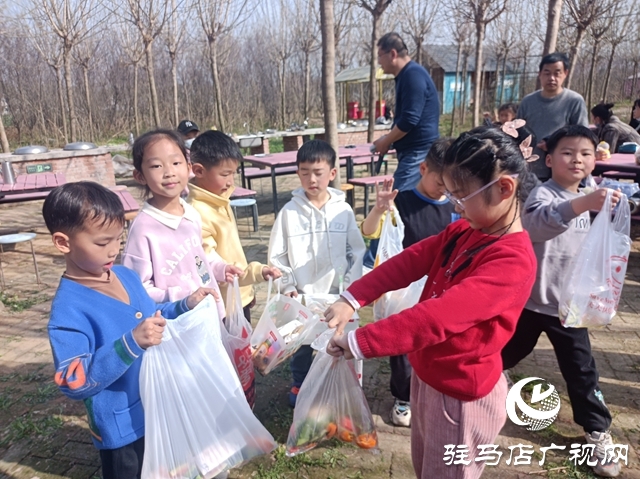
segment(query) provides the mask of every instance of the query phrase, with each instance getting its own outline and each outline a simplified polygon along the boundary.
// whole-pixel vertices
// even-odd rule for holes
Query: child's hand
[[[202,287],[197,289],[194,293],[187,297],[187,307],[191,310],[197,306],[209,294],[213,296],[216,301],[220,301],[220,297],[218,293],[215,289],[209,288],[204,288]]]
[[[376,183],[376,204],[375,206],[379,211],[384,212],[390,209],[392,205],[394,200],[398,193],[398,190],[393,190],[393,184],[394,180],[392,178],[388,180],[384,180],[381,187]]]
[[[331,355],[337,357],[344,356],[348,360],[354,358],[349,346],[347,334],[340,334],[336,333],[332,338],[326,348],[326,352]]]
[[[231,264],[227,264],[225,268],[225,281],[232,284],[235,276],[240,276],[244,275],[244,270],[238,267]]]
[[[484,112],[483,113],[483,117],[486,118],[491,119],[491,113],[487,111],[486,111]]]
[[[160,344],[162,340],[163,331],[167,321],[161,316],[160,310],[155,312],[154,316],[148,318],[141,322],[132,332],[133,337],[138,345],[143,349]]]
[[[343,332],[346,325],[352,317],[355,310],[348,301],[341,297],[324,312],[325,319],[328,323],[328,328],[337,328],[336,335],[341,335]]]
[[[265,281],[266,281],[270,278],[274,279],[274,280],[279,278],[283,276],[281,272],[277,267],[273,267],[265,266],[262,270],[262,275]]]
[[[586,195],[571,201],[572,208],[577,215],[581,214],[587,211],[599,211],[601,210],[607,195],[607,188],[600,188]],[[612,207],[615,207],[621,199],[622,193],[618,190],[613,190],[611,199]]]

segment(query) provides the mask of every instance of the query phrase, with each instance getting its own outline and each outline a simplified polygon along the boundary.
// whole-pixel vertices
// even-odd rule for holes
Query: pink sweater
[[[207,258],[202,246],[201,220],[199,214],[189,205],[181,200],[185,212],[183,216],[175,216],[162,211],[145,202],[139,214],[131,225],[122,257],[122,264],[138,273],[151,298],[157,302],[177,301],[186,297],[200,287],[208,287],[220,292],[217,282],[225,280],[225,271],[226,263],[217,255]],[[221,296],[217,306],[221,318],[225,317],[224,304]]]

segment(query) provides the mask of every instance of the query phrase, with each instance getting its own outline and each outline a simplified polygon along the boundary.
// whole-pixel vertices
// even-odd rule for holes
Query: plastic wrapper
[[[414,306],[418,303],[427,281],[426,276],[402,289],[387,292],[375,301],[373,308],[374,318],[376,320],[384,319],[392,315]],[[375,262],[374,268],[403,251],[402,243],[404,238],[404,225],[399,215],[387,211],[383,224]]]
[[[227,293],[225,326],[227,335],[223,330],[223,342],[238,376],[247,400],[247,401],[252,408],[255,403],[255,375],[252,358],[252,351],[250,341],[250,337],[252,333],[252,327],[245,317],[242,306],[238,278],[236,277],[233,284],[228,287]]]
[[[311,450],[321,442],[333,438],[353,444],[363,449],[378,450],[378,439],[373,419],[366,398],[357,378],[352,362],[342,357],[337,358],[326,353],[326,347],[335,330],[327,330],[311,344],[318,352],[297,397],[293,420],[287,440],[286,455],[293,456]]]
[[[263,375],[267,374],[297,351],[306,341],[319,321],[319,317],[311,312],[297,300],[278,293],[274,297],[268,297],[265,309],[253,332],[250,342],[253,353],[253,363],[256,369]],[[272,283],[270,278],[269,285],[269,294],[271,293]]]
[[[617,310],[625,277],[630,250],[631,240],[629,236],[630,228],[630,211],[627,199],[623,194],[613,220],[611,212],[611,190],[607,190],[607,196],[603,206],[593,223],[569,269],[561,291],[559,303],[559,317],[564,327],[592,327],[605,326],[613,320]]]
[[[161,344],[149,348],[143,355],[140,377],[140,390],[145,416],[145,450],[141,479],[206,479],[211,478],[258,455],[269,453],[277,446],[271,435],[252,413],[232,364],[221,342],[222,326],[214,299],[208,296],[196,308],[167,323]]]
[[[327,309],[341,297],[337,294],[318,294],[306,294],[300,295],[296,298],[313,313],[319,316],[319,320],[303,344],[310,344],[323,333],[329,329],[324,314]],[[345,334],[357,328],[359,324],[359,315],[355,312],[345,327]]]

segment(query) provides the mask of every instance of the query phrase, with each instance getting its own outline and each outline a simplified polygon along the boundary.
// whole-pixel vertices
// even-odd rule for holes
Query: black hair
[[[543,57],[539,65],[539,71],[542,71],[544,65],[557,63],[558,62],[562,62],[564,67],[565,71],[569,70],[569,59],[567,55],[563,53],[559,52],[554,52]]]
[[[581,125],[568,125],[556,130],[546,141],[547,153],[552,154],[557,147],[560,141],[565,138],[585,138],[591,141],[595,149],[598,143],[598,136],[590,129]]]
[[[124,225],[125,221],[124,207],[116,194],[98,183],[85,181],[64,184],[53,189],[45,199],[42,212],[47,228],[51,234],[58,232],[69,234],[83,229],[88,221],[100,221],[100,226],[116,223]]]
[[[329,143],[322,140],[316,140],[314,139],[303,144],[301,148],[297,151],[296,162],[298,166],[303,163],[314,163],[323,161],[328,163],[331,169],[335,168],[336,162],[336,153]]]
[[[429,172],[434,172],[438,174],[442,174],[444,163],[444,158],[447,150],[453,142],[453,138],[447,138],[439,138],[433,143],[426,157],[425,162]]]
[[[444,170],[456,185],[461,185],[472,179],[477,179],[483,186],[492,181],[497,174],[518,175],[518,196],[520,201],[524,202],[532,188],[536,185],[535,177],[530,171],[519,147],[518,139],[511,137],[498,128],[482,126],[465,133],[455,140],[445,154]]]
[[[241,162],[243,158],[240,148],[234,140],[226,134],[220,131],[214,130],[208,130],[196,137],[191,146],[190,157],[192,163],[198,163],[202,165],[207,169],[216,166],[222,162],[227,160],[231,160]]]
[[[633,109],[636,107],[640,107],[640,99],[636,99],[633,104],[631,113],[631,117],[630,121],[636,120],[635,119],[633,116]]]
[[[397,51],[398,56],[403,57],[408,54],[408,49],[405,43],[398,33],[394,32],[391,32],[384,35],[378,40],[377,45],[383,52],[390,52],[392,49]]]
[[[531,128],[526,124],[516,129],[518,136],[515,140],[517,141],[518,145],[525,141],[527,137],[531,136],[530,147],[536,147],[537,143],[537,139],[535,134]]]
[[[518,106],[516,103],[509,102],[511,103],[506,103],[501,105],[498,109],[498,112],[507,111],[512,111],[517,116]]]
[[[612,108],[616,105],[612,103],[599,103],[591,109],[591,113],[592,113],[594,117],[597,117],[601,119],[606,123],[608,123],[613,114]]]
[[[142,164],[145,150],[149,146],[162,139],[166,139],[175,143],[179,148],[186,160],[187,157],[187,153],[182,134],[174,130],[164,129],[156,129],[145,133],[136,139],[132,147],[133,165],[137,171],[142,172]]]

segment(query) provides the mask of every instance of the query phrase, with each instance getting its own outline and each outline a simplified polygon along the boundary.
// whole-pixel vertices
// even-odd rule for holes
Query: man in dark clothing
[[[438,138],[439,102],[435,86],[427,71],[408,56],[407,46],[397,33],[393,32],[384,35],[378,42],[378,60],[384,72],[395,76],[396,88],[396,100],[394,126],[388,134],[375,141],[374,145],[378,153],[385,154],[392,146],[397,151],[398,167],[394,175],[394,183],[397,189],[401,191],[413,189],[421,178],[419,166],[424,160],[433,142]]]

